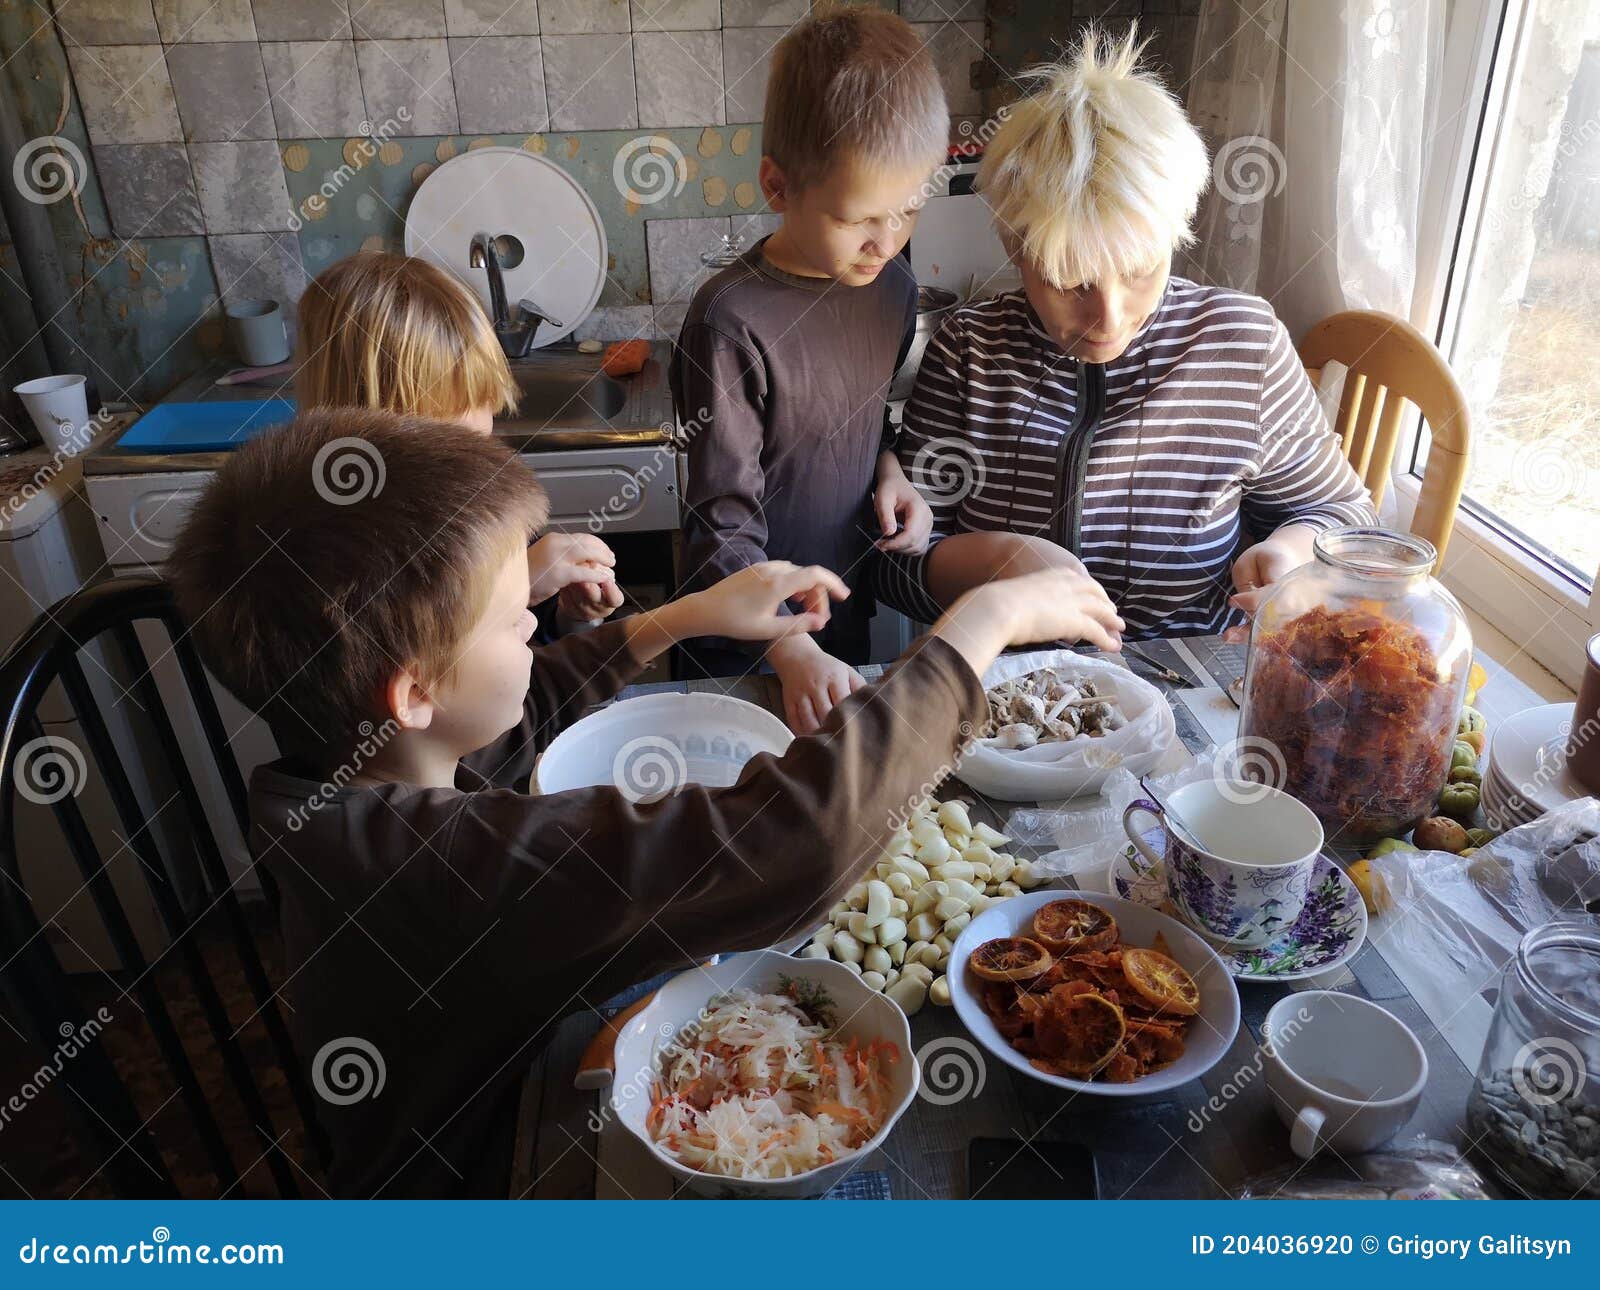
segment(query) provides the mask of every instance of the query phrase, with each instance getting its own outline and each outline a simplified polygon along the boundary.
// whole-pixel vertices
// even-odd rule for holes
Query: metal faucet
[[[497,338],[508,359],[525,359],[540,326],[546,324],[559,328],[563,325],[529,297],[519,299],[514,315],[508,305],[502,269],[493,236],[485,232],[478,232],[472,237],[469,248],[469,265],[473,268],[484,268],[487,273],[490,296],[492,324]]]

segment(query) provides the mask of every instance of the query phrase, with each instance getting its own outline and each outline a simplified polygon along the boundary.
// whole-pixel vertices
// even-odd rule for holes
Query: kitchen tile
[[[647,219],[645,226],[651,300],[658,310],[663,306],[685,303],[691,299],[698,284],[713,272],[702,261],[702,256],[716,253],[722,247],[722,239],[729,231],[729,221],[726,217],[698,218],[679,219]]]
[[[284,178],[279,145],[274,141],[235,143],[193,143],[189,148],[200,203],[208,233],[265,232],[289,228],[292,211]]]
[[[638,122],[641,127],[666,127],[722,124],[723,99],[722,40],[719,31],[638,32],[633,37],[635,73],[638,79]]]
[[[257,34],[261,41],[302,41],[351,38],[351,29],[346,0],[252,0]],[[359,5],[366,0],[355,0]]]
[[[632,27],[636,31],[677,30],[714,30],[722,26],[721,0],[631,0]]]
[[[442,37],[447,33],[443,0],[354,0],[350,5],[350,15],[356,39],[389,40]]]
[[[539,0],[541,32],[546,35],[626,32],[630,30],[629,0]]]
[[[552,130],[573,130],[635,128],[638,124],[632,52],[629,37],[620,33],[542,36],[551,125]]]
[[[954,116],[976,116],[982,114],[981,93],[972,86],[971,64],[986,59],[983,22],[911,23],[930,52],[945,87],[950,113]]]
[[[335,137],[357,135],[366,118],[353,43],[346,40],[267,42],[261,45],[278,137],[283,139]]]
[[[969,20],[982,21],[985,15],[985,0],[900,0],[899,13],[907,22],[939,22]],[[1133,0],[1136,12],[1138,7],[1138,0]],[[1077,0],[1073,0],[1076,13]]]
[[[298,299],[305,289],[306,277],[297,236],[288,232],[212,236],[207,239],[215,274],[224,303],[255,298],[277,300],[292,319]]]
[[[250,0],[154,0],[154,7],[162,41],[166,44],[242,41],[255,41],[257,37]]]
[[[748,27],[744,28],[725,28],[722,33],[726,123],[759,122],[762,118],[772,48],[789,30],[784,27]]]
[[[356,41],[356,54],[368,118],[376,131],[387,122],[404,123],[398,133],[411,136],[459,133],[459,125],[446,41],[442,39]],[[409,115],[409,121],[401,111],[402,107]]]
[[[453,37],[448,41],[461,130],[464,134],[527,133],[543,132],[549,128],[540,38],[535,36],[482,36],[474,37]]]
[[[182,129],[161,46],[144,44],[87,48],[73,47],[68,50],[69,64],[92,144],[171,142],[182,141]]]
[[[71,0],[55,5],[55,19],[66,45],[116,45],[158,42],[160,36],[150,0]]]
[[[723,11],[722,26],[727,27],[751,27],[795,24],[806,17],[809,9],[808,0],[723,0],[722,7]]]
[[[258,140],[277,137],[262,61],[261,46],[253,41],[174,45],[166,51],[167,66],[184,133],[187,141]]]
[[[126,239],[150,237],[196,235],[205,232],[187,150],[179,143],[108,145],[94,148],[95,167],[116,236]]]
[[[503,35],[539,35],[540,27],[537,0],[444,0],[448,35],[453,36]]]
[[[762,212],[736,215],[730,218],[731,231],[738,245],[740,252],[747,250],[763,239],[776,231],[783,221],[781,215],[763,210]]]
[[[649,305],[603,306],[593,309],[589,315],[573,329],[572,338],[578,341],[593,339],[607,341],[626,340],[640,338],[650,340],[657,339],[653,308]]]

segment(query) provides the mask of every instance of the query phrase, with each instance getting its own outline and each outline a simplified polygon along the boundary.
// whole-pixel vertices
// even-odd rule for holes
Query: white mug
[[[15,386],[14,391],[29,413],[46,447],[58,452],[69,455],[82,449],[87,443],[80,433],[89,421],[87,398],[87,379],[84,375],[68,374],[34,379]]]
[[[1136,848],[1153,864],[1164,864],[1168,893],[1181,916],[1203,934],[1239,947],[1262,947],[1292,928],[1304,906],[1324,840],[1323,830],[1312,810],[1287,794],[1264,784],[1221,779],[1193,781],[1167,795],[1167,805],[1184,830],[1176,829],[1156,803],[1141,798],[1124,810],[1124,828]],[[1167,836],[1163,855],[1154,854],[1132,821],[1140,812],[1157,818]]]
[[[1290,1130],[1292,1151],[1305,1160],[1327,1147],[1346,1155],[1370,1151],[1388,1141],[1411,1119],[1421,1100],[1429,1069],[1425,1051],[1412,1030],[1391,1013],[1366,999],[1333,991],[1300,991],[1281,999],[1268,1013],[1263,1030],[1261,1050],[1275,1111]]]

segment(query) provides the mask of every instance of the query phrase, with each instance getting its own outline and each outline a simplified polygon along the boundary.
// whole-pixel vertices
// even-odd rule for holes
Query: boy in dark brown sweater
[[[176,546],[170,574],[203,658],[229,689],[270,721],[285,755],[251,781],[252,852],[279,884],[294,1035],[324,1102],[322,1118],[334,1145],[331,1185],[338,1196],[505,1195],[519,1080],[561,1017],[662,971],[724,951],[762,947],[811,925],[876,855],[909,802],[952,765],[963,737],[987,712],[978,674],[1007,643],[1092,635],[1050,573],[991,585],[962,600],[884,679],[840,705],[815,737],[797,739],[784,757],[756,756],[732,789],[697,788],[642,805],[610,785],[540,797],[522,792],[537,752],[590,705],[609,698],[676,639],[706,633],[757,641],[820,628],[844,586],[827,570],[772,563],[751,566],[705,591],[534,652],[525,544],[544,522],[547,502],[534,477],[497,443],[444,425],[365,410],[313,412],[237,451],[200,500]],[[352,1099],[328,1064],[351,1046],[383,1065],[379,1095]],[[357,457],[367,464],[366,489],[330,489]]]

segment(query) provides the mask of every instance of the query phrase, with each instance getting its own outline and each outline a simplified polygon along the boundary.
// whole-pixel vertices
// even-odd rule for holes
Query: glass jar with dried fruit
[[[1347,527],[1322,532],[1314,542],[1315,559],[1278,582],[1261,605],[1252,624],[1239,745],[1241,764],[1303,801],[1319,816],[1331,845],[1356,846],[1402,834],[1431,812],[1446,777],[1472,655],[1470,633],[1459,603],[1430,574],[1437,555],[1431,544],[1415,536],[1377,528]]]

